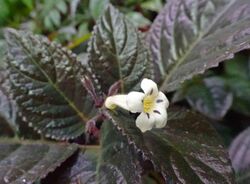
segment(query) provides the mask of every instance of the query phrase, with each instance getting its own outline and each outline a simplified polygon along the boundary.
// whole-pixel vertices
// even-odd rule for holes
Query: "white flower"
[[[158,91],[157,85],[154,81],[144,78],[141,83],[141,87],[144,93],[140,92],[131,92],[126,95],[116,95],[108,97],[105,102],[105,106],[110,109],[114,109],[117,106],[132,112],[132,113],[136,113],[140,112],[140,114],[136,120],[136,126],[143,132],[150,130],[154,127],[158,128],[162,128],[166,125],[167,119],[167,113],[166,109],[169,107],[169,102],[164,93]]]

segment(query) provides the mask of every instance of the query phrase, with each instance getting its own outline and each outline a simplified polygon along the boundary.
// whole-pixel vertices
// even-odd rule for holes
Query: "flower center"
[[[143,100],[143,106],[144,112],[148,113],[149,112],[151,111],[154,105],[154,98],[151,96],[146,96]]]

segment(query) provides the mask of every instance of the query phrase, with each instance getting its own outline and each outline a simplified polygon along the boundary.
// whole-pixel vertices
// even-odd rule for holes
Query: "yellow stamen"
[[[143,106],[144,112],[148,113],[153,109],[154,105],[154,98],[151,96],[146,96],[143,100]]]
[[[117,106],[115,104],[111,104],[108,108],[111,110],[114,110]]]

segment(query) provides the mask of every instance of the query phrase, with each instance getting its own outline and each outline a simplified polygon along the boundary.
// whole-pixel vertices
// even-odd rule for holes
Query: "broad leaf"
[[[174,183],[223,183],[235,183],[233,173],[227,153],[221,143],[220,139],[213,128],[211,128],[206,120],[201,116],[189,111],[174,111],[169,113],[169,119],[167,125],[164,129],[154,129],[143,134],[135,125],[135,121],[129,113],[119,110],[115,112],[110,112],[114,123],[119,126],[130,142],[135,145],[135,148],[142,152],[145,160],[150,160],[157,171],[161,172],[164,177],[169,180],[171,177]]]
[[[233,57],[234,53],[250,47],[250,31],[249,27],[250,21],[250,5],[248,0],[223,0],[219,1],[203,0],[169,0],[152,25],[148,38],[156,69],[161,74],[161,90],[171,91],[176,90],[180,83],[196,74],[204,72],[206,69],[217,66],[219,62],[220,62]]]
[[[229,153],[232,163],[233,167],[237,173],[238,175],[237,182],[240,184],[246,184],[248,183],[250,179],[250,174],[249,176],[250,170],[250,159],[249,155],[250,151],[250,128],[248,128],[245,130],[236,137],[231,144],[229,149]]]
[[[97,148],[87,148],[74,155],[66,161],[52,173],[50,173],[43,181],[42,179],[42,184],[49,184],[53,183],[54,184],[95,184],[96,182],[96,176],[97,154],[99,151],[99,147]]]
[[[19,32],[12,29],[6,30],[6,37],[8,44],[8,61],[10,73],[9,78],[11,82],[11,88],[23,119],[28,125],[33,127],[37,132],[48,137],[59,139],[68,139],[76,137],[84,132],[84,124],[91,118],[91,114],[93,111],[93,104],[88,95],[81,82],[81,79],[84,74],[84,68],[71,52],[54,43],[51,43],[44,38],[23,32]]]
[[[196,110],[213,119],[219,119],[223,118],[231,106],[233,101],[233,97],[232,93],[227,90],[225,86],[224,80],[218,77],[213,77],[202,79],[197,77],[192,80],[187,82],[183,87],[183,88],[179,90],[182,92],[177,92],[177,94],[181,93],[187,100],[192,107]]]
[[[149,55],[145,47],[140,34],[132,24],[120,13],[110,5],[105,11],[103,16],[101,16],[94,29],[93,35],[90,41],[88,50],[89,54],[89,65],[93,73],[100,83],[103,91],[107,93],[108,90],[111,85],[120,80],[121,80],[121,91],[126,92],[132,89],[139,88],[139,84],[142,78],[147,77],[152,79],[151,65]]]
[[[113,184],[118,183],[142,183],[141,179],[142,169],[139,162],[139,158],[138,154],[128,142],[126,137],[122,136],[115,126],[109,121],[107,121],[102,124],[101,154],[99,162],[98,174],[99,178],[98,177],[99,183]]]
[[[77,150],[77,146],[73,145],[56,144],[52,144],[35,142],[29,143],[31,142],[18,142],[7,140],[0,140],[0,151],[1,149],[0,158],[0,183],[32,183],[45,177],[48,173],[53,171],[65,161],[69,157]]]

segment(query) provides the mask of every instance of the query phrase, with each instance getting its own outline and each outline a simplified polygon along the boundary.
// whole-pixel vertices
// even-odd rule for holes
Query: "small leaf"
[[[149,20],[140,13],[138,12],[130,12],[126,14],[126,17],[133,23],[135,27],[141,27],[146,26],[151,24],[150,20]]]
[[[187,82],[181,90],[183,95],[194,109],[213,119],[219,119],[223,118],[231,106],[233,101],[233,97],[232,93],[227,90],[223,79],[216,77],[211,77],[204,79],[196,78],[192,80]]]
[[[232,77],[229,77],[225,78],[227,85],[232,92],[234,96],[234,101],[232,107],[235,111],[242,113],[248,116],[250,116],[250,95],[249,97],[250,91],[250,80],[245,80],[241,78]]]
[[[148,0],[146,1],[141,3],[141,7],[144,9],[145,9],[158,12],[162,9],[163,5],[161,0]]]
[[[99,16],[101,16],[108,5],[109,4],[109,0],[92,0],[90,1],[89,2],[89,10],[92,16],[95,20],[99,18]]]
[[[49,14],[49,15],[51,22],[56,26],[54,27],[58,27],[60,25],[61,19],[60,13],[56,10],[52,10]]]
[[[54,43],[50,43],[45,39],[41,37],[32,35],[28,33],[20,32],[10,29],[6,33],[6,38],[8,42],[8,61],[10,73],[9,77],[11,82],[11,89],[24,121],[31,126],[38,132],[47,137],[58,139],[69,139],[74,138],[80,135],[84,132],[84,124],[90,119],[93,112],[93,103],[82,85],[81,80],[82,77],[85,73],[85,69],[70,51]]]
[[[235,57],[224,64],[225,71],[225,75],[232,77],[242,78],[242,79],[246,80],[250,80],[250,62],[249,53],[240,53],[235,56]]]
[[[109,121],[105,121],[102,126],[101,153],[99,163],[98,175],[99,177],[98,179],[99,183],[109,184],[112,183],[141,183],[141,177],[142,169],[139,162],[138,156],[136,152],[128,142],[126,138],[122,136],[115,126]]]
[[[165,7],[155,20],[151,28],[148,38],[152,53],[154,62],[156,66],[155,70],[160,72],[161,78],[161,90],[172,91],[178,88],[181,82],[192,77],[193,75],[204,72],[206,69],[217,66],[219,62],[232,58],[235,53],[250,47],[250,31],[249,27],[250,21],[250,5],[248,1],[244,0],[230,0],[216,1],[206,0],[202,1],[198,0],[169,0]]]
[[[238,135],[233,141],[230,146],[229,150],[229,154],[232,162],[233,167],[237,173],[238,174],[237,183],[242,184],[247,184],[250,180],[250,174],[249,176],[250,170],[250,159],[249,155],[250,151],[250,127],[249,127]]]
[[[221,144],[220,139],[215,131],[202,116],[192,112],[182,110],[169,112],[169,119],[167,125],[164,129],[155,129],[142,133],[135,125],[135,121],[130,114],[121,110],[114,112],[110,112],[114,124],[118,125],[131,143],[134,144],[136,149],[141,152],[145,160],[150,160],[153,164],[156,170],[157,171],[161,172],[164,177],[169,180],[172,178],[172,183],[193,183],[198,184],[202,183],[206,184],[211,183],[234,183],[234,176],[227,153]]]
[[[249,56],[246,52],[245,54],[240,53],[233,59],[225,63],[225,72],[224,76],[223,76],[227,86],[232,92],[234,96],[234,99],[232,108],[236,111],[244,114],[248,116],[250,116],[250,95],[249,97],[250,91],[250,61]]]
[[[53,171],[59,166],[77,150],[77,146],[72,144],[72,145],[57,144],[34,142],[17,142],[9,140],[0,140],[0,151],[1,149],[0,158],[0,183],[32,183],[45,177],[48,173]]]
[[[59,2],[58,2],[56,6],[58,9],[62,14],[66,14],[67,12],[67,5],[65,1],[61,1]]]
[[[135,27],[120,13],[115,8],[110,5],[106,10],[103,16],[99,20],[94,30],[93,35],[89,43],[89,65],[93,73],[100,83],[103,91],[107,93],[108,90],[111,85],[120,80],[121,80],[121,91],[126,92],[130,90],[135,88],[139,89],[139,84],[142,78],[147,77],[152,79],[151,65],[148,52],[143,43],[140,33],[138,33]]]

